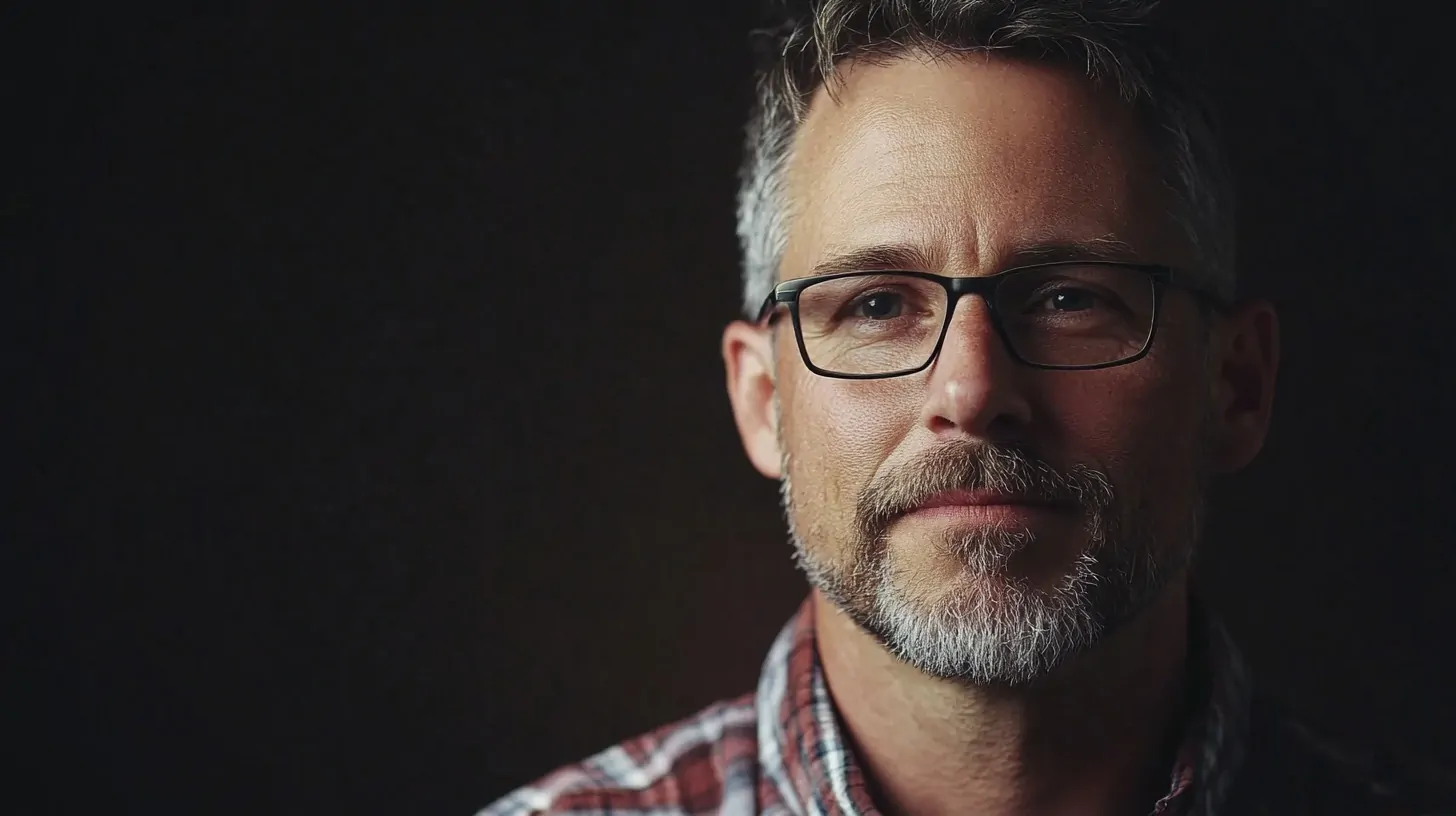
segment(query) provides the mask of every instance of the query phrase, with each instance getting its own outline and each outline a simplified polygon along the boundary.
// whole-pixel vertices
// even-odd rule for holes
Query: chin
[[[927,674],[985,685],[1024,686],[1048,674],[1102,638],[1108,625],[1093,592],[1098,584],[1091,557],[1082,557],[1068,574],[1048,589],[1039,589],[1024,579],[996,574],[965,573],[936,593],[911,592],[894,582],[882,583],[875,594],[872,611],[862,623],[892,654]]]

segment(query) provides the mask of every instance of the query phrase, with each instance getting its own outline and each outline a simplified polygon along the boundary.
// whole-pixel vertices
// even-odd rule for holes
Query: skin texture
[[[735,419],[751,462],[767,477],[789,480],[790,515],[803,552],[826,571],[850,575],[864,551],[856,545],[856,506],[866,488],[944,448],[1016,445],[1056,468],[1088,467],[1108,476],[1126,522],[1146,531],[1138,546],[1179,567],[1126,619],[1107,619],[1094,644],[1051,659],[1030,682],[997,683],[934,675],[895,657],[880,637],[816,589],[816,628],[830,690],[883,808],[903,813],[1131,813],[1149,810],[1166,785],[1182,692],[1187,600],[1185,557],[1194,544],[1201,486],[1211,476],[1240,469],[1257,454],[1266,433],[1278,356],[1277,321],[1267,304],[1254,301],[1205,319],[1189,293],[1173,289],[1165,298],[1156,342],[1146,359],[1097,371],[1045,371],[1019,366],[1008,356],[976,297],[960,301],[938,360],[925,372],[887,380],[855,381],[818,377],[803,366],[786,319],[770,328],[739,322],[724,331],[723,350]],[[978,55],[937,60],[911,55],[885,63],[841,65],[842,85],[813,99],[789,168],[790,234],[780,276],[802,278],[836,255],[883,243],[911,248],[920,270],[955,276],[988,275],[1024,261],[1027,247],[1070,241],[1116,241],[1128,259],[1187,268],[1195,259],[1167,214],[1170,205],[1134,116],[1116,100],[1062,69]],[[974,519],[903,517],[889,526],[882,543],[892,588],[928,613],[967,598],[992,599],[1012,585],[1041,589],[1056,586],[1094,545],[1082,523],[1025,513],[1014,517],[1036,536],[1001,577],[977,573],[938,540],[979,523]]]

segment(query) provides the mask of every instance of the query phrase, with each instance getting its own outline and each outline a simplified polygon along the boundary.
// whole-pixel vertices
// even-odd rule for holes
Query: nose
[[[960,299],[952,313],[940,351],[929,372],[928,390],[922,420],[927,429],[938,435],[957,435],[988,441],[1014,441],[1030,421],[1030,404],[1021,381],[1024,370],[1010,355],[995,328],[989,308],[981,297],[967,296]]]

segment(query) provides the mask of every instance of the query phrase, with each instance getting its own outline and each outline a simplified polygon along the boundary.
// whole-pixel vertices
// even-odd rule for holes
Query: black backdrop
[[[32,2],[2,12],[14,169],[4,180],[6,303],[12,308],[16,536],[5,557],[22,605],[7,647],[9,767],[20,776],[22,811],[466,813],[549,768],[751,686],[763,649],[804,591],[785,545],[774,492],[742,460],[722,390],[716,338],[737,303],[731,199],[747,82],[748,3],[463,3],[392,14],[251,1],[206,14],[130,3],[99,10]],[[1448,520],[1452,241],[1451,72],[1431,44],[1441,6],[1224,2],[1202,12],[1242,190],[1245,281],[1284,306],[1286,363],[1267,455],[1242,478],[1219,489],[1202,581],[1268,682],[1321,723],[1456,759],[1447,626],[1453,611]]]

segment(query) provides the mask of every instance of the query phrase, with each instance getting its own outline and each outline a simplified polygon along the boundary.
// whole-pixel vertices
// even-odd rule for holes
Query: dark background
[[[252,1],[181,14],[153,4],[9,4],[2,13],[9,164],[3,194],[8,380],[15,384],[16,535],[5,554],[21,608],[6,644],[8,808],[24,812],[468,813],[545,770],[752,686],[763,650],[805,590],[790,562],[774,491],[742,458],[722,389],[717,337],[738,302],[731,203],[741,121],[747,105],[749,3],[661,2],[419,5],[411,14]],[[1286,362],[1267,455],[1243,477],[1219,489],[1202,581],[1266,681],[1301,711],[1337,730],[1456,760],[1447,629],[1453,610],[1448,522],[1452,237],[1451,72],[1434,42],[1441,5],[1219,2],[1199,11],[1240,181],[1245,282],[1283,306]]]

